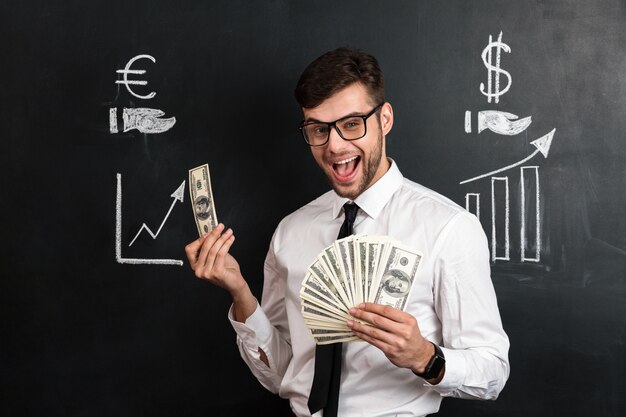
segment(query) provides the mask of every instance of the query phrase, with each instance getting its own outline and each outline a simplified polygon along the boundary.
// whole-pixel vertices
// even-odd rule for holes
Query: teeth
[[[355,156],[347,159],[340,161],[334,163],[338,165],[342,164],[345,164],[357,159],[357,156]]]

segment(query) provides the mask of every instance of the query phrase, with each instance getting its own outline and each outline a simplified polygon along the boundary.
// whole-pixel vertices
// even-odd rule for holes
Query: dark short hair
[[[342,47],[328,52],[315,60],[305,69],[300,78],[295,89],[295,98],[302,108],[314,108],[336,93],[354,83],[360,82],[366,89],[372,101],[372,106],[384,103],[385,99],[383,74],[375,57],[358,49]]]

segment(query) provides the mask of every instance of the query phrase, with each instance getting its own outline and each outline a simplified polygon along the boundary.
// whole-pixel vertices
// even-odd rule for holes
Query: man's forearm
[[[231,291],[231,295],[233,303],[233,311],[235,320],[243,323],[249,317],[253,314],[257,307],[257,301],[246,283],[241,288],[235,291]]]

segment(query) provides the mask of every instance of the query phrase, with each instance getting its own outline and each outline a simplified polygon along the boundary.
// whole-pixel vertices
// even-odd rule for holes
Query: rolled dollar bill
[[[213,230],[218,224],[212,191],[208,164],[203,165],[189,170],[189,185],[191,200],[194,212],[196,225],[200,236]]]

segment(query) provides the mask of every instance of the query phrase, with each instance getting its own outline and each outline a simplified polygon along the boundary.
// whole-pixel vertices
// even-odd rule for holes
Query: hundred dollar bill
[[[412,288],[413,284],[422,256],[419,251],[397,244],[392,244],[389,251],[388,255],[380,261],[384,263],[379,266],[379,277],[375,289],[374,303],[391,306],[400,310],[404,310]]]
[[[189,186],[192,204],[194,209],[195,219],[198,230],[200,236],[213,230],[218,224],[214,202],[212,191],[208,164],[203,165],[189,170]]]
[[[336,343],[345,342],[356,341],[361,340],[357,337],[344,334],[338,334],[336,335],[314,335],[315,340],[316,344],[321,345]]]

